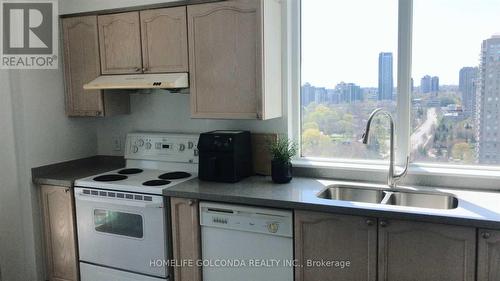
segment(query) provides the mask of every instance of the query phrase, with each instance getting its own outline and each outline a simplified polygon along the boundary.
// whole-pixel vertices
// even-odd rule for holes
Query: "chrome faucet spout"
[[[389,119],[390,127],[390,147],[388,179],[386,180],[390,188],[395,188],[397,184],[407,173],[408,165],[409,161],[409,157],[407,155],[406,164],[404,169],[401,173],[397,174],[395,172],[395,162],[394,158],[395,158],[394,154],[395,150],[394,139],[395,127],[393,118],[391,114],[382,108],[376,108],[370,115],[368,119],[365,131],[362,138],[362,142],[367,145],[369,141],[370,130],[373,119],[379,114],[383,114]]]
[[[365,131],[362,137],[362,141],[364,144],[368,144],[369,140],[369,136],[371,124],[375,116],[384,111],[383,110],[382,108],[378,108],[374,110],[370,115],[367,122]],[[392,123],[392,118],[389,113],[389,117],[391,120]],[[387,112],[384,113],[388,114]]]

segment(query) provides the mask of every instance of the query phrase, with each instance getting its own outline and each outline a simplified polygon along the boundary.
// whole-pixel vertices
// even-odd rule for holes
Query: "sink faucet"
[[[409,159],[407,155],[406,163],[404,169],[401,173],[395,173],[395,166],[394,153],[395,149],[394,144],[394,122],[391,114],[383,109],[381,108],[376,108],[371,114],[367,122],[366,129],[363,135],[362,143],[368,144],[370,128],[374,117],[380,114],[387,116],[390,122],[390,156],[389,169],[387,183],[390,188],[395,188],[398,182],[407,174]]]

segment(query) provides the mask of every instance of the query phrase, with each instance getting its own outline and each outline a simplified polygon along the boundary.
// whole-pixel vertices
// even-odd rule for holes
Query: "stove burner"
[[[163,180],[169,179],[167,180],[179,179],[186,178],[191,176],[191,174],[186,172],[168,172],[170,173],[166,173],[159,176],[160,179],[165,179]]]
[[[94,181],[104,182],[117,181],[127,179],[127,176],[123,175],[115,174],[106,174],[108,175],[104,175],[93,178]]]
[[[142,173],[143,171],[142,169],[132,168],[126,168],[128,169],[123,169],[117,172],[119,173],[117,174],[128,175]]]
[[[150,180],[143,183],[144,186],[159,186],[166,185],[170,183],[170,181],[164,180]]]

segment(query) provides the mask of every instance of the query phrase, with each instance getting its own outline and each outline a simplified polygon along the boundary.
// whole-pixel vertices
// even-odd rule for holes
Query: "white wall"
[[[244,120],[217,120],[195,119],[190,119],[189,94],[171,94],[166,91],[156,91],[152,94],[135,94],[131,95],[131,114],[104,119],[97,124],[98,147],[99,154],[105,154],[109,155],[116,154],[122,155],[124,151],[116,152],[112,150],[112,137],[117,136],[121,138],[123,145],[125,136],[128,132],[135,131],[148,131],[179,132],[198,133],[218,129],[243,129],[250,130],[254,132],[274,132],[283,133],[286,129],[286,123],[284,118],[280,118],[264,121]]]
[[[24,278],[22,268],[25,257],[23,239],[19,239],[23,236],[23,222],[21,216],[22,210],[17,178],[17,161],[15,152],[16,148],[14,137],[13,115],[11,94],[10,87],[10,78],[6,70],[0,70],[0,144],[0,184],[0,272],[1,280],[16,280],[13,276],[20,278]],[[16,271],[20,271],[19,276]]]
[[[96,143],[96,131],[93,119],[70,119],[65,116],[64,107],[63,75],[61,67],[57,70],[37,70],[11,71],[11,92],[13,107],[13,120],[17,162],[18,184],[23,211],[22,213],[25,251],[26,257],[24,270],[28,275],[26,280],[39,280],[43,272],[40,220],[40,215],[38,201],[39,190],[31,183],[31,168],[62,161],[91,156],[97,154]]]
[[[0,71],[0,133],[0,222],[0,265],[3,281],[45,280],[43,275],[44,271],[41,227],[38,201],[38,190],[31,182],[31,167],[96,155],[97,151],[97,143],[95,119],[66,118],[64,110],[63,72],[60,64],[59,70],[4,70]]]

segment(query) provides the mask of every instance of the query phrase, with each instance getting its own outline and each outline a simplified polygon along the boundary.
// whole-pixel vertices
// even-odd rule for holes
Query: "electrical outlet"
[[[122,150],[121,145],[121,140],[119,136],[114,136],[113,135],[112,140],[113,151],[120,151]]]

